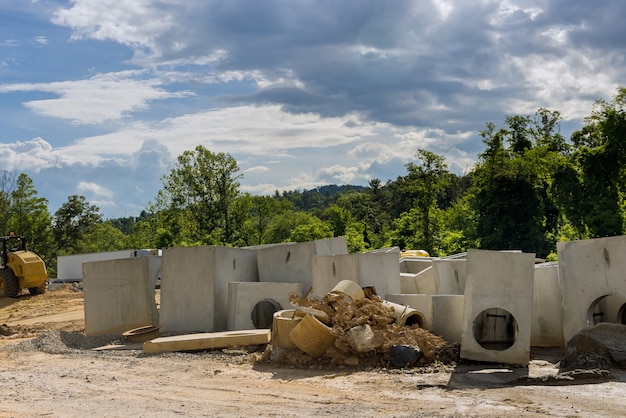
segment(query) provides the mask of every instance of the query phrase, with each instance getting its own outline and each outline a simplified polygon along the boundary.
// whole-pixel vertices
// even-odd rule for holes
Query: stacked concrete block
[[[164,249],[163,256],[161,294],[161,324],[163,332],[206,332],[225,331],[228,326],[228,283],[232,281],[249,282],[258,280],[258,273],[256,263],[256,254],[255,250],[215,246],[203,246],[201,247],[179,247]]]
[[[481,250],[469,250],[466,269],[467,277],[464,302],[464,324],[461,339],[461,358],[472,360],[525,365],[529,363],[530,357],[531,324],[532,316],[535,254],[515,252],[504,252]]]
[[[397,247],[358,254],[351,254],[320,256],[315,256],[312,265],[312,294],[323,295],[329,292],[342,280],[350,280],[362,286],[374,286],[378,295],[384,298],[386,294],[393,294],[400,293],[401,285],[400,286],[399,258],[400,250]]]
[[[159,313],[156,306],[154,286],[161,264],[161,257],[151,257],[133,258],[86,262],[82,264],[82,270],[85,307],[85,334],[90,335],[121,334],[126,331],[145,326],[159,326]]]
[[[228,331],[252,329],[259,327],[254,323],[253,316],[266,314],[267,328],[271,328],[274,313],[292,307],[289,301],[289,296],[292,292],[302,297],[302,283],[297,283],[248,282],[229,282],[228,307]],[[258,310],[265,310],[266,312],[255,312],[255,308]],[[267,311],[267,307],[271,307],[271,311]]]
[[[542,263],[535,266],[532,319],[531,328],[531,346],[538,347],[564,347],[563,330],[563,313],[562,296],[558,263],[552,262],[550,263]]]
[[[594,314],[602,313],[595,310],[603,299],[615,294],[620,299],[626,299],[626,256],[626,236],[615,236],[617,237],[601,238],[581,241],[561,242],[557,243],[560,273],[563,292],[563,327],[564,341],[568,341],[581,330],[594,324],[596,320]],[[620,318],[615,318],[615,322],[620,322]]]
[[[313,278],[312,266],[314,255],[333,255],[348,254],[347,244],[344,236],[331,239],[299,243],[288,243],[256,248],[259,281],[266,282],[301,283],[306,292],[312,286]]]

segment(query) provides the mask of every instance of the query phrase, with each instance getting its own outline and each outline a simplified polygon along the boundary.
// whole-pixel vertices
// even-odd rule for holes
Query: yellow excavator
[[[9,297],[13,298],[17,297],[21,290],[28,288],[30,295],[42,294],[46,292],[48,287],[48,275],[45,263],[38,255],[28,250],[27,245],[27,239],[23,236],[17,236],[12,233],[8,236],[0,237],[2,248],[0,259],[0,297]]]

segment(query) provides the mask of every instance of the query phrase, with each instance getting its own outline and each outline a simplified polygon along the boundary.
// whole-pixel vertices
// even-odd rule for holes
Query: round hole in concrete
[[[488,350],[499,351],[504,351],[514,345],[518,335],[518,326],[517,321],[513,315],[505,309],[496,307],[492,307],[484,310],[475,317],[473,324],[474,337],[481,347]]]
[[[272,299],[265,299],[255,304],[251,314],[251,318],[254,326],[257,329],[272,329],[273,321],[273,316],[275,312],[282,310],[281,305],[276,301]]]
[[[609,294],[597,298],[589,307],[587,311],[587,326],[592,326],[602,322],[616,323],[621,324],[626,324],[626,297],[616,294]]]

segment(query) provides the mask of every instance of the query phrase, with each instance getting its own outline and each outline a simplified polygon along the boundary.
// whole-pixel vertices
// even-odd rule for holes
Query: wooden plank
[[[178,351],[191,351],[240,346],[247,346],[265,344],[269,343],[271,338],[271,330],[267,329],[260,329],[256,330],[248,330],[206,333],[189,334],[166,337],[160,337],[143,343],[143,353],[149,353],[167,352]]]

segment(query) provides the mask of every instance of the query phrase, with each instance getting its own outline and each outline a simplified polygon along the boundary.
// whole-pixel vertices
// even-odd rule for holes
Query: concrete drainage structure
[[[582,329],[603,322],[626,323],[626,259],[622,256],[626,249],[626,236],[558,243],[559,263],[535,263],[534,254],[478,250],[447,258],[418,257],[400,258],[399,248],[382,249],[361,254],[348,254],[345,238],[244,248],[209,246],[164,249],[162,255],[82,262],[85,298],[85,334],[90,335],[121,333],[130,329],[153,326],[166,333],[220,332],[272,327],[280,322],[284,338],[302,321],[302,315],[294,316],[290,311],[289,294],[325,294],[333,289],[351,295],[353,291],[346,283],[375,292],[391,304],[400,316],[409,312],[413,315],[412,321],[450,342],[461,342],[461,357],[473,360],[517,364],[528,364],[530,347],[561,347]],[[162,278],[160,311],[155,305],[154,286],[160,270]]]
[[[534,268],[535,255],[526,253],[477,250],[469,250],[467,258],[467,281],[465,290],[464,325],[461,340],[461,355],[463,359],[525,365],[530,361],[531,320],[533,299]]]
[[[624,255],[626,251],[626,236],[613,237],[557,243],[557,248],[559,259],[559,266],[563,289],[563,328],[564,340],[568,341],[582,329],[601,322],[611,322],[624,323],[624,301],[626,301],[626,259]]]

